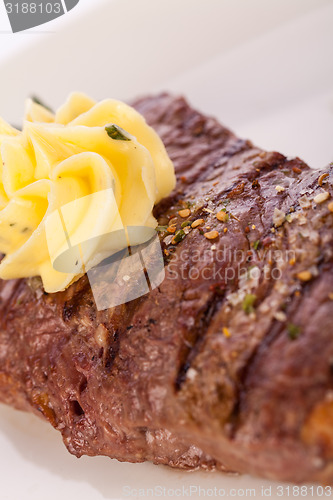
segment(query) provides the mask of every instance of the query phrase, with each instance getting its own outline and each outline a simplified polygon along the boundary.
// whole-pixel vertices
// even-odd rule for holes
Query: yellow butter
[[[0,250],[5,256],[0,265],[0,278],[7,279],[41,276],[45,290],[50,293],[63,290],[90,268],[112,253],[121,250],[125,242],[106,240],[104,236],[127,226],[144,226],[154,228],[157,224],[152,214],[153,205],[169,194],[175,185],[174,168],[159,137],[136,110],[119,101],[109,99],[97,103],[82,93],[73,93],[55,114],[31,100],[27,101],[23,131],[17,131],[0,119]],[[75,259],[70,272],[60,272],[53,263],[64,256],[69,247],[77,250],[80,246],[80,258]],[[114,136],[107,131],[110,124],[121,132]],[[81,248],[81,242],[88,242]]]

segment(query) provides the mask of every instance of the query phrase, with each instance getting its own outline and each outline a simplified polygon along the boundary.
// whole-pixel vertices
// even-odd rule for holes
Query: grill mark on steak
[[[111,344],[108,349],[105,359],[105,369],[110,371],[112,367],[114,361],[119,352],[120,344],[119,334],[119,330],[116,330],[113,335],[113,340]]]
[[[283,328],[283,324],[274,319],[270,325],[265,336],[264,336],[261,344],[258,344],[248,359],[246,365],[239,371],[237,388],[235,398],[235,402],[228,423],[227,430],[229,439],[234,440],[238,430],[241,425],[241,411],[243,403],[244,394],[248,376],[251,370],[251,368],[259,354],[260,349],[264,350],[269,347],[270,342],[274,339]]]
[[[64,303],[62,317],[65,322],[70,320],[75,313],[75,307],[76,305],[70,302],[65,301],[67,302]]]
[[[279,321],[274,318],[268,327],[265,334],[262,338],[262,341],[255,348],[248,359],[246,364],[242,368],[239,373],[236,401],[231,415],[228,430],[230,439],[234,439],[238,430],[242,423],[241,418],[242,418],[241,411],[243,408],[247,385],[253,369],[258,359],[268,350],[270,346],[280,335],[285,334],[285,326],[283,322]],[[301,303],[301,298],[294,295],[290,303],[287,303],[283,309],[287,317],[291,317],[297,310]],[[270,293],[271,289],[267,292]]]
[[[187,338],[185,340],[185,346],[183,350],[184,352],[180,354],[180,358],[182,361],[176,378],[175,385],[176,391],[179,391],[185,381],[187,373],[200,349],[211,321],[222,302],[224,298],[216,291],[210,298],[206,305],[206,306],[199,318],[196,325],[192,330],[188,332]]]

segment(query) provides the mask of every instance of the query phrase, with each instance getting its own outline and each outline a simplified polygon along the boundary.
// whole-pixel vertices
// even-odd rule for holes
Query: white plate
[[[6,33],[0,23],[0,114],[13,123],[20,124],[24,98],[31,93],[38,95],[53,106],[59,105],[71,90],[80,89],[99,99],[109,96],[126,99],[160,90],[169,90],[186,95],[193,105],[205,112],[216,116],[239,135],[250,138],[264,148],[279,150],[288,155],[298,155],[314,167],[323,166],[333,160],[333,2],[328,0],[173,0],[119,0],[95,1],[81,0],[80,4],[67,15],[40,29],[15,35]],[[204,498],[210,496],[241,497],[264,498],[262,487],[271,498],[279,498],[279,484],[246,476],[238,477],[204,472],[186,473],[147,464],[122,464],[104,457],[76,459],[67,452],[58,433],[37,418],[0,406],[1,500],[53,500],[78,498],[82,500],[171,497],[173,492],[178,497]],[[304,498],[316,498],[321,492],[308,490]],[[289,490],[289,496],[296,496],[297,491]]]

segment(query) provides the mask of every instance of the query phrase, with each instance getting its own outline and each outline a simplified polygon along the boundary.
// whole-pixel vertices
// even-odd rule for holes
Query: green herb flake
[[[288,323],[287,328],[289,340],[296,340],[299,336],[301,332],[301,331],[300,327],[292,323]]]
[[[182,241],[185,237],[185,232],[181,229],[177,231],[172,241],[172,243],[178,243]]]
[[[242,307],[245,313],[248,314],[254,312],[254,305],[257,299],[257,296],[252,294],[247,294],[244,299],[242,305]]]
[[[191,221],[185,221],[181,224],[181,228],[184,228],[191,225]]]
[[[228,199],[223,200],[219,201],[218,205],[219,203],[219,205],[221,204],[225,206],[228,206],[230,204],[230,200]]]
[[[131,140],[128,136],[125,130],[124,130],[120,127],[114,124],[110,124],[105,127],[106,133],[107,131],[108,136],[114,140],[130,141]]]
[[[166,231],[168,226],[159,226],[161,225],[158,226],[154,229],[158,232],[164,232]]]
[[[256,240],[253,244],[253,247],[255,251],[256,249],[256,252],[259,248],[261,244],[261,241],[260,240]]]
[[[194,206],[195,204],[195,202],[186,201],[188,202],[186,202],[187,208],[190,208]]]
[[[53,110],[41,100],[36,96],[31,96],[31,99],[34,103],[39,105],[43,107],[47,110],[53,113]]]

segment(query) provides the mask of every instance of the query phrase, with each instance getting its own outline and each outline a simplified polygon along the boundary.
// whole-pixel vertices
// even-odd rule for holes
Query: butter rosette
[[[6,255],[0,263],[0,278],[7,279],[41,276],[45,292],[52,293],[63,290],[83,274],[106,258],[129,245],[128,239],[111,236],[126,233],[126,227],[156,228],[157,223],[152,213],[155,204],[170,193],[175,185],[174,168],[159,137],[138,112],[124,103],[110,99],[97,103],[83,94],[73,93],[55,114],[30,99],[27,103],[23,131],[18,131],[0,119],[0,252]],[[130,241],[131,245],[143,243],[150,231],[136,231],[136,241]]]

